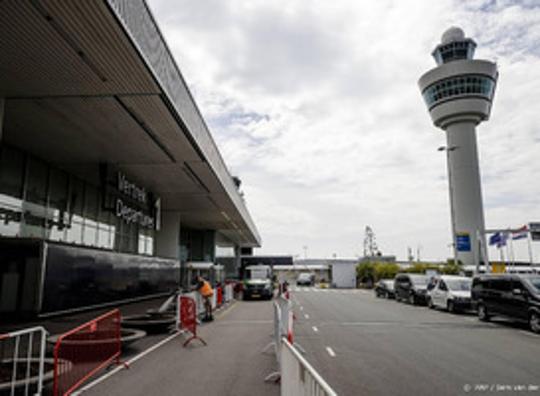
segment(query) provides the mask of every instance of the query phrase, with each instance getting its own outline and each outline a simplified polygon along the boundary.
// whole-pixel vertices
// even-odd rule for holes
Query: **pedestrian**
[[[204,301],[205,312],[205,316],[202,320],[206,322],[213,320],[212,309],[212,302],[213,290],[209,282],[205,280],[202,276],[197,276],[197,277],[194,283],[196,284],[196,289],[202,297]]]

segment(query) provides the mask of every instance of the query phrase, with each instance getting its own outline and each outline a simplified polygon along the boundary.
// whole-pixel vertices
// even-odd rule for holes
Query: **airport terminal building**
[[[0,315],[43,315],[165,294],[187,281],[182,268],[186,261],[214,261],[216,245],[236,249],[260,246],[261,240],[236,184],[230,174],[151,13],[144,0],[56,1],[0,2],[0,196]]]

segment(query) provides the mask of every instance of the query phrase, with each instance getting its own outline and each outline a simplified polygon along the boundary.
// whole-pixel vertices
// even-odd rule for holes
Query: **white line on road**
[[[100,377],[93,381],[89,383],[78,391],[72,394],[75,396],[80,394],[88,390],[97,385],[118,372],[119,371],[128,367],[135,362],[156,349],[163,345],[167,343],[178,336],[184,332],[182,330],[181,332],[177,332],[150,347],[126,362],[125,361],[125,365],[121,364],[112,370]]]
[[[316,326],[312,326],[313,331],[317,333],[318,332],[318,328]]]
[[[308,314],[304,314],[305,318],[305,319],[309,319],[309,315]]]
[[[331,357],[335,357],[336,355],[334,351],[333,352],[332,348],[328,347],[326,347],[326,349],[328,353]]]

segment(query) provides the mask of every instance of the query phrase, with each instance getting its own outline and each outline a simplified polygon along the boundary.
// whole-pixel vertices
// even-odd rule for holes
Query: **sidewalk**
[[[216,320],[199,328],[199,334],[209,345],[205,347],[195,340],[186,348],[182,348],[183,336],[176,337],[167,343],[136,362],[127,370],[122,370],[83,393],[84,396],[115,395],[143,396],[158,395],[169,396],[232,395],[237,396],[247,395],[267,396],[279,395],[280,389],[278,384],[264,382],[265,376],[277,369],[274,355],[260,352],[271,340],[273,315],[271,302],[247,302],[239,301],[216,316]]]

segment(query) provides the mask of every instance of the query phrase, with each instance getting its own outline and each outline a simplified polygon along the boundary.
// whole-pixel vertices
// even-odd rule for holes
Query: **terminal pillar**
[[[155,248],[156,256],[160,257],[178,259],[180,258],[180,213],[171,211],[161,211],[161,221],[160,230],[155,233]]]
[[[5,104],[5,100],[4,98],[0,98],[0,143],[2,142],[3,128],[4,114]]]
[[[234,263],[236,270],[239,274],[241,276],[243,276],[241,265],[241,247],[239,246],[235,246],[234,249]]]

